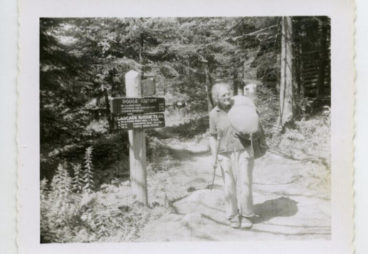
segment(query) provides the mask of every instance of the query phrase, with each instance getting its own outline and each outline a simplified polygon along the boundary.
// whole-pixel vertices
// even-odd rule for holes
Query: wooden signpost
[[[130,71],[125,75],[126,93],[126,98],[113,98],[110,104],[111,106],[111,111],[115,119],[115,129],[128,130],[129,138],[130,175],[133,198],[140,203],[148,207],[147,190],[146,161],[146,153],[145,134],[144,129],[161,127],[165,126],[164,112],[165,110],[165,102],[164,98],[159,98],[153,97],[143,98],[141,77],[140,73],[134,71]],[[150,80],[148,86],[150,90],[147,94],[151,94],[154,89]]]

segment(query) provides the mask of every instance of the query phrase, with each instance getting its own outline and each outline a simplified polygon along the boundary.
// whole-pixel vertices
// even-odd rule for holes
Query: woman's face
[[[232,92],[230,88],[226,86],[220,86],[218,92],[218,103],[220,108],[230,108],[232,104]]]

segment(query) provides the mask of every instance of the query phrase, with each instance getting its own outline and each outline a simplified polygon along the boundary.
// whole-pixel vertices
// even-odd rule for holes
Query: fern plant
[[[81,169],[81,165],[78,163],[79,164],[74,164],[72,165],[74,174],[72,180],[72,190],[76,193],[81,193],[83,186],[83,182]]]
[[[66,199],[70,193],[71,191],[71,184],[72,180],[67,171],[65,165],[59,163],[56,173],[53,178],[51,182],[51,193],[53,194],[53,198],[61,201]]]
[[[84,161],[84,169],[83,173],[82,178],[84,185],[82,188],[82,189],[84,192],[91,193],[94,187],[93,172],[93,163],[92,161],[93,157],[92,152],[93,154],[93,146],[91,146],[86,149]]]
[[[66,232],[69,219],[69,215],[71,208],[71,184],[72,180],[68,173],[67,169],[65,164],[59,164],[56,171],[54,176],[51,181],[49,191],[47,189],[47,184],[46,180],[42,180],[40,188],[41,188],[41,238],[42,242],[58,241],[66,237]]]
[[[40,198],[41,204],[45,202],[47,200],[48,194],[48,182],[46,178],[45,177],[42,181],[41,179],[40,186]]]

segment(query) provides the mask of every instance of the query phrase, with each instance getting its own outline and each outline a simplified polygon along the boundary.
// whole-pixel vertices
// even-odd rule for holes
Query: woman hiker
[[[252,175],[254,164],[254,152],[252,143],[249,135],[240,134],[232,125],[231,118],[229,118],[229,113],[234,103],[231,85],[227,83],[216,83],[212,89],[212,96],[216,106],[209,114],[210,137],[209,141],[212,155],[212,167],[220,166],[223,172],[225,197],[226,215],[230,226],[234,228],[240,228],[247,229],[251,228],[253,224],[251,218],[255,216],[253,209],[252,182]],[[246,114],[239,117],[247,118]]]

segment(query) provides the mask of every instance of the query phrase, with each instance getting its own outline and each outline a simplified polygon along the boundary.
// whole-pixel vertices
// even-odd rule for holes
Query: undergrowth
[[[270,143],[271,145],[271,150],[275,150],[292,159],[301,161],[304,165],[308,166],[308,170],[303,178],[304,183],[309,187],[316,190],[321,189],[328,191],[330,190],[331,163],[330,156],[330,116],[326,114],[319,114],[307,120],[296,121],[294,127],[286,129],[284,133],[278,133],[274,134]]]
[[[73,164],[73,176],[69,175],[66,163],[59,164],[55,174],[50,183],[44,178],[41,182],[40,186],[41,218],[41,243],[64,242],[84,242],[107,241],[128,241],[137,237],[138,232],[148,218],[148,214],[145,209],[128,201],[122,202],[115,200],[109,203],[109,198],[116,192],[122,193],[128,195],[130,190],[128,186],[123,187],[117,191],[113,185],[102,184],[98,192],[94,184],[93,169],[93,148],[89,147],[86,151],[83,165],[77,164]]]

